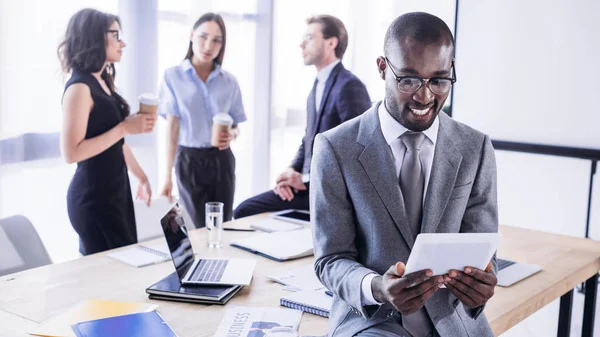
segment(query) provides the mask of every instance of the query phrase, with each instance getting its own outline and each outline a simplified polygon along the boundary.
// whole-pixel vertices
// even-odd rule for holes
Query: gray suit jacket
[[[397,261],[407,261],[415,239],[410,230],[391,150],[383,137],[377,112],[379,103],[362,115],[318,136],[314,146],[314,155],[311,172],[310,208],[314,226],[315,271],[322,283],[335,294],[329,321],[329,336],[351,336],[388,319],[397,312],[389,303],[379,306],[361,306],[361,281],[367,274],[375,272],[382,275]],[[442,112],[439,116],[440,124],[429,183],[423,210],[422,233],[497,232],[498,228],[495,152],[489,137],[465,125],[455,121]],[[468,309],[447,289],[440,289],[427,301],[425,308],[440,337],[469,336],[485,337],[494,336],[482,308]],[[496,260],[494,256],[492,269],[496,272]]]

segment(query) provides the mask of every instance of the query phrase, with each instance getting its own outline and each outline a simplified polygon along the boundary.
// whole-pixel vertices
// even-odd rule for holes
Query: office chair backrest
[[[4,219],[0,219],[0,276],[1,276],[33,268],[42,266],[53,263],[50,258],[40,238],[32,224],[27,218],[21,215],[16,215]]]

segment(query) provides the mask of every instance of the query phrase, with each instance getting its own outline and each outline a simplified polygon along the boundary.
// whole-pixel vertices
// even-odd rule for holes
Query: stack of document
[[[224,304],[243,287],[239,286],[223,285],[182,285],[176,271],[145,290],[150,299],[173,301],[193,303],[210,304]]]

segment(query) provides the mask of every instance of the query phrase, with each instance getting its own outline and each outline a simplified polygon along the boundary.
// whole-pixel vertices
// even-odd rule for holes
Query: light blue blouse
[[[173,115],[179,119],[180,125],[178,144],[186,147],[201,148],[210,147],[212,120],[213,116],[221,112],[228,113],[233,119],[235,125],[245,121],[246,117],[242,101],[240,89],[235,77],[218,66],[210,74],[206,82],[202,81],[197,74],[190,60],[186,59],[178,66],[172,67],[166,70],[161,84],[158,114],[164,118],[168,115]]]

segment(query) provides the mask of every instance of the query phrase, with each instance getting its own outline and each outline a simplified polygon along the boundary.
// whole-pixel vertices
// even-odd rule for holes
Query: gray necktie
[[[420,149],[425,137],[423,133],[410,131],[403,134],[400,138],[407,148],[404,157],[400,173],[400,185],[405,204],[406,209],[411,230],[415,237],[420,233],[421,225],[424,182],[424,176],[421,161],[419,155]]]
[[[422,214],[422,207],[424,188],[424,177],[421,160],[419,154],[425,135],[420,132],[414,132],[410,131],[403,134],[400,138],[407,148],[404,156],[400,174],[400,185],[405,204],[411,230],[415,237],[420,233]],[[405,330],[409,332],[413,337],[419,337],[426,336],[433,330],[433,326],[424,308],[410,315],[402,315],[402,324]]]

